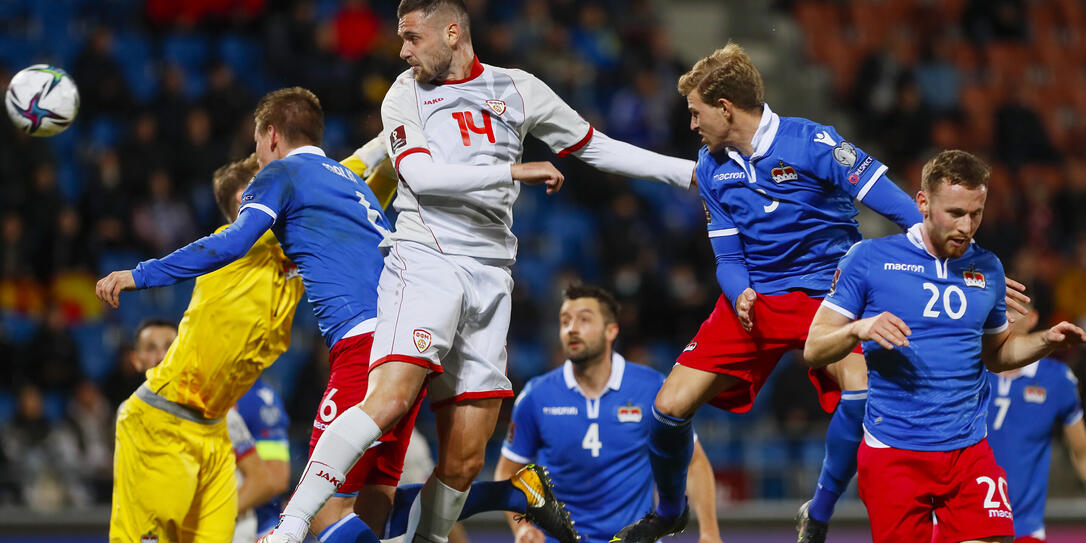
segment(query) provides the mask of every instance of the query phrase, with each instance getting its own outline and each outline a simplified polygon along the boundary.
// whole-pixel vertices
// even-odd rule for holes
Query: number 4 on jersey
[[[480,110],[483,122],[483,127],[476,126],[474,120],[472,112],[468,111],[464,112],[455,112],[451,115],[457,120],[462,140],[464,146],[471,146],[471,137],[470,132],[482,135],[486,135],[489,143],[495,143],[495,138],[490,115],[484,110]]]
[[[594,422],[590,424],[582,441],[582,448],[591,451],[592,457],[599,457],[600,450],[602,447],[602,443],[599,439],[599,432],[598,423]]]

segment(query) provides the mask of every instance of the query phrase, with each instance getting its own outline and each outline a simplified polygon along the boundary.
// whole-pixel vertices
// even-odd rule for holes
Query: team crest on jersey
[[[159,539],[158,536],[152,533],[149,533],[142,535],[140,539],[140,543],[158,543]]]
[[[963,272],[963,276],[965,285],[984,289],[986,286],[986,282],[983,273],[975,271],[975,266],[971,265],[970,269]]]
[[[413,338],[414,344],[419,352],[422,353],[432,345],[432,336],[430,332],[420,329],[415,329],[413,332]]]
[[[1031,403],[1044,403],[1047,397],[1047,393],[1045,388],[1038,386],[1027,386],[1024,391],[1024,401]]]
[[[692,341],[689,343],[684,347],[683,352],[687,352],[692,351],[697,348],[697,344],[698,345],[696,341]]]
[[[627,404],[618,408],[617,416],[619,423],[639,423],[642,419],[643,413],[641,407],[633,405],[631,402],[627,402]]]
[[[390,145],[393,153],[397,152],[404,147],[407,143],[405,125],[400,125],[391,131],[390,136]]]
[[[506,110],[506,103],[501,100],[490,99],[485,101],[486,105],[493,111],[498,115],[502,115]]]
[[[850,142],[843,141],[833,148],[832,154],[834,158],[838,163],[847,168],[851,168],[856,162],[858,155],[856,148]]]
[[[798,180],[798,175],[795,169],[791,166],[786,164],[780,159],[778,162],[778,167],[772,169],[770,173],[773,180],[778,184],[787,181],[794,181]]]

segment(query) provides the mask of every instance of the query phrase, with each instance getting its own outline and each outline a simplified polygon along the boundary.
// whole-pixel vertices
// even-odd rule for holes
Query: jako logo
[[[730,172],[728,173],[717,174],[713,177],[715,181],[716,180],[721,180],[742,179],[746,177],[746,174],[743,172]]]
[[[888,263],[884,263],[884,271],[909,271],[913,272],[924,273],[925,269],[923,265],[914,264]]]
[[[317,476],[327,481],[337,488],[341,485],[342,481],[325,471],[319,471]]]

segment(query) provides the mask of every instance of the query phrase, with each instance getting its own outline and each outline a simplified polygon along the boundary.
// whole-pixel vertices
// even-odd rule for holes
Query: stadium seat
[[[139,102],[146,103],[152,99],[157,90],[157,78],[151,58],[152,51],[150,41],[143,34],[135,32],[120,32],[114,35],[113,57],[118,63],[130,91]]]
[[[106,327],[101,322],[92,324],[85,324],[72,327],[71,334],[78,347],[81,370],[86,377],[99,383],[111,371],[115,354],[105,345]]]

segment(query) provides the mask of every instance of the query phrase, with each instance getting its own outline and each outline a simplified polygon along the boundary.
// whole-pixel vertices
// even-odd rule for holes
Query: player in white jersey
[[[542,82],[527,72],[482,64],[475,56],[470,39],[468,14],[462,0],[402,0],[398,9],[401,56],[412,66],[395,81],[382,104],[382,117],[389,154],[399,174],[396,229],[385,242],[387,254],[379,285],[378,317],[371,356],[370,379],[365,401],[328,425],[275,533],[275,541],[294,541],[304,534],[308,522],[362,452],[408,410],[421,387],[426,383],[438,424],[439,454],[438,465],[418,496],[405,540],[444,542],[460,512],[469,486],[483,465],[485,444],[494,430],[502,399],[514,396],[506,372],[505,346],[510,314],[512,281],[509,269],[516,256],[516,237],[510,232],[513,205],[522,183],[546,185],[549,194],[560,189],[564,176],[549,162],[519,163],[526,135],[535,135],[561,156],[571,154],[602,170],[689,187],[695,163],[650,152],[611,139],[594,129]]]

